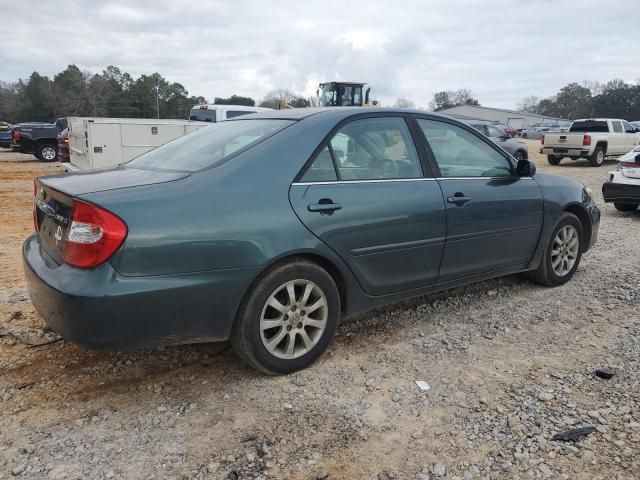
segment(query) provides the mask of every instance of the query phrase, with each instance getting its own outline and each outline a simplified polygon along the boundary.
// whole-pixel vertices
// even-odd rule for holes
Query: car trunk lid
[[[183,172],[167,172],[136,169],[121,167],[114,169],[99,171],[83,172],[38,178],[35,183],[34,194],[34,225],[40,237],[42,247],[56,263],[60,264],[64,263],[64,252],[65,244],[71,223],[74,204],[79,196],[95,192],[125,188],[158,184],[179,180],[190,175]]]

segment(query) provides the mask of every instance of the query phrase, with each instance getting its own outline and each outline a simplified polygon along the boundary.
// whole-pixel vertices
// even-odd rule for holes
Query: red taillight
[[[544,145],[544,137],[545,139],[544,135],[542,135],[541,140],[541,144]]]
[[[620,165],[621,168],[640,168],[640,163],[632,162],[621,162]]]
[[[39,184],[38,184],[37,180],[34,180],[34,188],[33,209],[33,217],[34,229],[37,234],[39,230],[37,219],[37,207],[36,202]]]
[[[584,135],[583,138],[583,146],[587,146],[591,145],[591,136],[589,135]]]
[[[67,264],[80,268],[94,268],[108,260],[118,249],[124,241],[128,232],[127,225],[118,217],[112,213],[95,205],[74,199],[71,221],[64,246],[64,260]]]
[[[12,133],[12,138],[17,141],[20,140],[20,132],[14,130]]]
[[[65,143],[69,143],[69,138],[70,137],[67,136],[63,137],[64,144]]]

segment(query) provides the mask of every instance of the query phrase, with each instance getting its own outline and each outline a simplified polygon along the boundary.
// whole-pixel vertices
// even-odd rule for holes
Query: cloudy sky
[[[549,96],[571,81],[623,79],[634,83],[640,80],[640,0],[507,0],[386,1],[202,0],[74,0],[21,0],[18,15],[11,14],[17,4],[15,0],[0,0],[0,11],[10,15],[0,26],[0,80],[11,81],[28,77],[33,70],[51,76],[73,63],[86,70],[100,72],[106,65],[115,65],[135,76],[157,72],[187,88],[190,94],[212,97],[239,94],[259,98],[273,88],[286,88],[308,95],[314,94],[319,81],[338,79],[370,83],[374,97],[389,105],[402,96],[425,108],[436,91],[468,87],[483,105],[512,108],[526,95]]]

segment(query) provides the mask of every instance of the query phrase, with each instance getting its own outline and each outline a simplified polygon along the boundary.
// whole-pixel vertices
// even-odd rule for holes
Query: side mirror
[[[522,159],[518,160],[516,168],[516,174],[520,177],[524,177],[533,176],[536,172],[536,167],[534,163],[528,160]]]

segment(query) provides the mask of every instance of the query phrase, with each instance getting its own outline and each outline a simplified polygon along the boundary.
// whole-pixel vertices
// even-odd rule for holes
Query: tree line
[[[556,95],[543,99],[533,96],[526,97],[519,104],[519,110],[548,116],[571,119],[600,117],[611,118],[621,118],[629,121],[640,120],[640,84],[629,84],[617,78],[603,84],[595,81],[585,81],[581,84],[571,83],[562,88]]]
[[[15,82],[0,82],[0,120],[14,123],[34,121],[49,122],[59,117],[74,116],[85,116],[131,118],[170,118],[187,119],[193,105],[209,103],[204,96],[191,96],[181,83],[170,82],[158,73],[142,75],[135,79],[115,66],[108,66],[100,73],[83,72],[75,65],[69,65],[66,69],[50,78],[33,71],[28,79]],[[258,105],[276,109],[281,98],[290,105],[296,107],[313,106],[314,99],[305,97],[280,88],[268,93]],[[250,97],[234,95],[227,98],[215,97],[213,103],[254,106],[257,102]]]
[[[69,65],[66,69],[50,78],[33,71],[28,79],[15,82],[0,82],[0,120],[14,123],[30,121],[52,121],[56,118],[67,116],[85,116],[139,118],[187,118],[193,105],[208,103],[205,97],[191,95],[181,83],[170,82],[158,73],[142,75],[135,79],[130,74],[110,65],[98,74],[80,70],[76,65]],[[518,110],[555,117],[572,119],[590,117],[604,117],[623,118],[631,121],[640,119],[640,84],[632,84],[616,79],[603,84],[592,81],[568,84],[555,95],[548,98],[526,97],[518,105]],[[226,98],[215,97],[213,103],[278,108],[281,100],[291,107],[303,107],[318,106],[318,98],[300,95],[285,89],[277,89],[268,93],[258,102],[251,97],[235,95]],[[441,91],[435,93],[429,106],[434,112],[462,105],[480,105],[478,100],[468,88],[452,91]],[[405,98],[398,98],[394,107],[413,108],[415,103]]]

